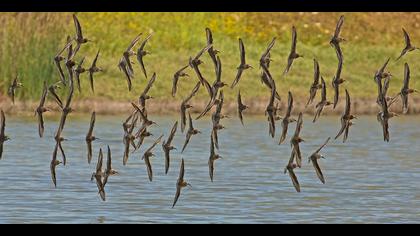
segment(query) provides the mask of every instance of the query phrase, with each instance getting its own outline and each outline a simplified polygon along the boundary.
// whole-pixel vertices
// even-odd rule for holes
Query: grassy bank
[[[137,33],[155,32],[146,48],[153,53],[147,56],[145,62],[149,75],[155,71],[158,77],[150,94],[160,100],[172,101],[170,95],[173,73],[188,62],[189,55],[195,55],[205,44],[205,27],[212,28],[215,47],[221,51],[220,55],[223,66],[222,79],[229,84],[233,81],[239,61],[238,41],[239,36],[244,40],[248,62],[257,69],[245,71],[241,81],[234,91],[226,90],[225,95],[228,100],[233,100],[239,88],[245,99],[261,100],[269,96],[267,89],[259,81],[258,59],[273,36],[278,39],[273,49],[271,69],[281,95],[285,101],[288,89],[292,91],[296,100],[306,100],[313,73],[313,57],[319,60],[322,74],[329,84],[336,70],[337,62],[335,53],[328,43],[340,13],[77,13],[86,36],[95,42],[83,46],[76,60],[86,55],[86,66],[90,64],[97,49],[102,51],[97,64],[105,69],[105,73],[98,73],[95,81],[96,93],[92,94],[89,89],[87,74],[82,74],[82,94],[76,92],[75,101],[94,99],[101,101],[126,101],[136,99],[147,82],[136,62],[133,89],[129,94],[124,76],[116,67],[122,52]],[[52,61],[53,56],[63,46],[67,34],[75,34],[71,13],[0,13],[0,21],[3,26],[0,30],[0,91],[5,95],[8,85],[17,72],[25,87],[17,92],[17,99],[24,101],[34,101],[39,99],[44,78],[50,82],[57,81],[59,77]],[[376,95],[376,87],[373,81],[373,74],[384,62],[387,57],[396,58],[403,46],[402,25],[410,33],[413,44],[420,45],[420,14],[410,13],[344,13],[345,21],[341,35],[348,40],[342,45],[344,56],[343,76],[350,81],[343,86],[349,89],[352,96],[362,99],[373,99]],[[390,90],[391,94],[397,93],[402,84],[404,61],[411,65],[412,87],[420,89],[420,68],[418,64],[419,52],[412,52],[399,62],[390,62],[389,69],[394,75]],[[305,57],[295,61],[292,69],[286,78],[281,78],[290,46],[290,27],[296,25],[298,32],[298,41],[297,50]],[[196,78],[193,71],[188,71],[192,77],[180,80],[176,102],[182,100],[195,84]],[[203,73],[209,81],[214,81],[214,72],[210,57],[204,57]],[[198,95],[198,100],[206,98],[206,93],[203,88]],[[328,96],[333,97],[332,89],[328,89]]]

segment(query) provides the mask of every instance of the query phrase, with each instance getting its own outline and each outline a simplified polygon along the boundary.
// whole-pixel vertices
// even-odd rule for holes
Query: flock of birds
[[[206,27],[207,45],[193,57],[189,57],[189,63],[176,71],[173,77],[172,97],[176,96],[178,83],[180,78],[190,76],[185,72],[188,67],[192,68],[198,79],[197,83],[191,92],[182,102],[180,106],[180,120],[181,132],[184,133],[187,125],[187,112],[188,114],[188,127],[184,144],[181,151],[185,151],[193,136],[201,132],[194,128],[192,115],[188,110],[193,107],[189,102],[203,85],[209,94],[209,100],[205,108],[195,119],[200,119],[213,109],[211,116],[212,126],[210,141],[210,154],[208,162],[210,180],[213,181],[215,161],[221,158],[215,151],[219,149],[218,132],[226,127],[221,124],[221,120],[228,117],[222,113],[224,98],[222,87],[228,85],[221,80],[222,64],[218,55],[219,51],[215,49],[211,30]],[[52,181],[56,187],[56,167],[60,164],[66,165],[66,157],[62,144],[65,139],[62,134],[68,114],[72,112],[71,104],[74,92],[74,81],[80,91],[80,77],[82,73],[88,72],[92,92],[94,92],[94,74],[103,71],[97,64],[100,52],[98,51],[89,68],[83,68],[84,57],[77,63],[74,58],[83,44],[90,42],[82,33],[82,29],[77,17],[73,15],[76,32],[75,38],[68,36],[66,45],[53,57],[61,80],[49,86],[45,81],[40,102],[34,113],[38,116],[39,130],[39,137],[43,137],[44,127],[43,113],[51,110],[44,106],[49,93],[61,109],[61,118],[55,134],[55,145],[50,166]],[[302,156],[299,145],[304,140],[300,135],[303,125],[303,115],[301,111],[297,119],[292,117],[293,101],[293,94],[288,91],[288,106],[284,117],[278,116],[280,96],[276,88],[276,84],[270,72],[270,52],[276,41],[274,37],[259,60],[261,72],[261,81],[270,91],[270,98],[264,114],[267,116],[269,136],[275,138],[276,122],[281,120],[282,131],[279,141],[279,145],[285,141],[289,124],[296,121],[296,129],[290,140],[292,150],[289,162],[283,172],[288,173],[297,192],[300,192],[300,186],[294,169],[302,167]],[[152,98],[149,93],[157,76],[154,72],[146,87],[139,97],[138,103],[132,102],[133,109],[131,113],[123,123],[124,134],[123,139],[124,147],[123,165],[127,165],[129,154],[139,149],[147,138],[153,134],[148,129],[157,123],[149,119],[146,104],[147,100]],[[388,111],[390,107],[399,97],[402,101],[402,113],[408,113],[408,96],[417,91],[409,87],[410,75],[409,65],[405,63],[404,83],[400,92],[394,97],[387,96],[391,75],[386,69],[389,57],[385,63],[374,75],[374,80],[378,87],[377,103],[380,108],[377,118],[383,129],[384,141],[390,142],[389,119],[399,114]],[[318,61],[314,58],[314,79],[309,91],[308,106],[314,102],[318,90],[321,90],[321,99],[315,106],[316,110],[313,122],[317,121],[321,115],[324,108],[331,105],[335,109],[339,99],[340,85],[347,81],[341,77],[343,62],[343,55],[340,44],[346,40],[340,37],[340,32],[345,19],[342,15],[337,24],[335,32],[330,41],[331,46],[335,49],[338,61],[337,71],[331,83],[334,90],[334,102],[327,101],[327,87],[324,79],[321,75]],[[144,50],[153,34],[148,35],[141,43],[136,52],[134,48],[140,41],[142,35],[140,32],[122,54],[118,67],[124,74],[127,81],[129,91],[131,91],[134,72],[131,57],[135,56],[145,77],[148,78],[144,61],[145,56],[151,52]],[[96,182],[101,199],[105,201],[105,186],[109,177],[119,173],[112,168],[111,150],[108,145],[106,167],[103,171],[103,152],[100,148],[96,169],[92,177]],[[341,128],[335,138],[336,139],[343,135],[343,143],[347,140],[350,127],[354,124],[352,120],[357,118],[351,111],[351,101],[349,93],[346,88],[346,105],[341,118]],[[165,157],[165,175],[170,167],[170,152],[177,149],[172,144],[179,122],[175,121],[167,138],[162,143],[162,147]],[[239,38],[240,63],[237,69],[237,74],[230,87],[234,88],[240,81],[242,74],[248,69],[253,67],[246,62],[245,47],[243,41]],[[200,59],[206,52],[214,64],[216,80],[211,84],[204,78],[199,66],[204,62]],[[323,156],[320,151],[327,145],[331,138],[329,136],[324,143],[310,156],[308,161],[312,163],[321,182],[325,184],[325,179],[318,162]],[[146,164],[149,180],[153,180],[153,173],[151,159],[154,155],[153,150],[163,139],[162,133],[144,153],[142,157]],[[283,76],[291,70],[294,60],[302,56],[296,52],[297,36],[296,28],[292,26],[292,45]],[[86,136],[88,164],[92,159],[92,142],[98,139],[93,135],[96,115],[93,111],[88,132]],[[176,204],[183,188],[190,185],[184,178],[184,160],[181,159],[179,175],[176,185],[176,192],[172,207]],[[408,33],[403,29],[405,41],[405,47],[396,61],[409,52],[419,48],[412,45]],[[5,115],[1,109],[0,158],[3,151],[3,143],[9,139],[5,134]],[[243,112],[249,107],[242,102],[240,89],[237,96],[237,109],[239,119],[243,126]],[[16,76],[11,85],[8,92],[13,103],[16,89],[23,87]],[[61,86],[68,87],[68,96],[64,104],[56,92]],[[57,159],[59,149],[62,156],[62,161]],[[62,62],[68,73],[67,77],[63,71]],[[67,50],[67,56],[63,55]]]

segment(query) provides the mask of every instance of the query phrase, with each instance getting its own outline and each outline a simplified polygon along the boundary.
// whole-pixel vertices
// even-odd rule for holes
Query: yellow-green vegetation
[[[131,41],[138,33],[143,32],[143,38],[149,33],[154,32],[153,36],[146,47],[152,54],[145,57],[146,68],[150,77],[154,71],[158,76],[150,95],[157,98],[170,99],[173,73],[188,63],[188,58],[194,55],[206,45],[205,27],[209,27],[213,33],[215,48],[221,51],[220,56],[223,66],[222,80],[230,84],[236,75],[236,68],[239,63],[238,37],[242,38],[245,44],[248,62],[255,68],[245,71],[239,84],[233,92],[225,92],[227,99],[235,97],[238,89],[247,97],[268,97],[270,92],[260,83],[258,64],[259,57],[273,37],[277,37],[277,41],[272,51],[271,71],[281,95],[284,99],[289,89],[298,97],[302,96],[306,100],[313,73],[313,58],[317,58],[320,64],[321,73],[329,85],[337,66],[336,53],[328,43],[341,13],[77,13],[83,29],[84,36],[95,41],[82,46],[75,61],[86,55],[85,67],[89,66],[93,59],[97,50],[101,52],[98,63],[106,71],[95,74],[95,95],[90,92],[87,73],[82,75],[82,94],[76,93],[75,99],[101,98],[105,99],[124,100],[135,99],[147,83],[134,56],[135,79],[133,81],[133,90],[128,92],[124,74],[118,70],[117,65],[122,53]],[[342,44],[344,58],[343,77],[350,81],[343,86],[349,89],[353,97],[374,98],[376,93],[376,86],[373,82],[373,75],[388,57],[392,57],[389,69],[394,75],[389,93],[394,94],[402,85],[404,61],[411,65],[412,86],[420,90],[420,73],[418,61],[420,51],[411,52],[398,62],[394,60],[404,46],[404,41],[401,26],[409,32],[413,44],[420,46],[420,13],[344,13],[345,19],[341,36],[348,40]],[[67,35],[74,35],[75,31],[71,13],[0,13],[0,90],[4,94],[14,76],[18,74],[25,87],[17,92],[18,99],[31,99],[36,100],[40,97],[43,79],[51,82],[59,80],[57,71],[53,64],[53,56],[64,46]],[[280,77],[285,67],[290,47],[292,25],[297,26],[298,38],[297,51],[305,56],[295,61],[291,70],[285,78]],[[194,72],[189,70],[190,78],[180,78],[177,100],[185,97],[196,83],[197,79]],[[203,74],[211,83],[215,78],[214,68],[210,59],[207,55],[202,59],[206,62],[202,67]],[[199,97],[205,98],[206,92],[201,88]],[[328,96],[333,94],[330,88]]]

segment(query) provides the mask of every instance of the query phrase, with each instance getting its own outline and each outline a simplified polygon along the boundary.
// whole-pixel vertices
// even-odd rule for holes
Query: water
[[[221,122],[228,128],[219,132],[220,152],[224,159],[216,160],[215,181],[210,183],[207,163],[209,155],[210,131],[208,117],[194,123],[203,133],[192,138],[184,154],[173,150],[171,166],[168,175],[164,175],[164,159],[160,144],[155,149],[156,156],[152,160],[154,175],[153,182],[149,182],[145,165],[141,158],[144,151],[153,140],[149,138],[139,151],[131,155],[127,167],[122,165],[123,144],[122,117],[106,116],[97,116],[95,135],[102,139],[94,142],[94,157],[91,165],[87,163],[85,137],[90,117],[78,117],[70,115],[63,134],[68,140],[63,143],[67,158],[67,166],[57,166],[57,189],[52,186],[49,167],[54,146],[53,137],[59,118],[46,119],[45,138],[37,138],[37,125],[35,119],[8,117],[6,131],[11,138],[4,146],[3,158],[0,162],[0,223],[420,223],[420,164],[418,160],[420,151],[420,117],[398,117],[391,121],[391,143],[382,142],[382,131],[375,117],[361,117],[351,129],[348,142],[332,141],[322,152],[327,158],[319,162],[326,178],[326,185],[320,183],[311,164],[307,164],[306,158],[329,136],[334,137],[339,128],[339,117],[322,117],[315,126],[309,117],[305,115],[302,137],[307,141],[301,145],[305,165],[296,171],[301,185],[302,193],[296,193],[288,175],[282,173],[290,155],[290,144],[277,145],[280,123],[274,140],[267,135],[267,123],[263,117],[245,117],[245,128],[235,117]],[[106,187],[107,201],[101,202],[95,182],[90,182],[90,177],[95,168],[99,147],[105,148],[110,145],[113,155],[113,165],[121,174],[111,177]],[[171,208],[175,192],[181,157],[185,159],[185,179],[194,187],[184,188],[175,208]],[[151,130],[156,138],[162,133],[168,133],[176,117],[151,117],[160,124]],[[180,149],[184,141],[184,137],[179,128],[173,143]],[[294,131],[294,124],[290,126],[288,140]]]

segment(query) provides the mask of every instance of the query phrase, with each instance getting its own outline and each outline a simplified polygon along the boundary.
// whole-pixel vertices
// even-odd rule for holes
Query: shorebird
[[[77,42],[76,47],[74,51],[77,52],[80,48],[81,44],[84,44],[91,41],[90,39],[84,37],[82,33],[82,29],[79,21],[76,15],[74,14],[73,13],[73,18],[76,30],[76,37],[73,39]]]
[[[408,34],[404,28],[402,28],[402,29],[404,36],[405,43],[405,47],[402,51],[400,55],[396,60],[396,61],[398,60],[407,53],[417,49],[420,49],[411,44],[411,42],[410,38]]]
[[[343,59],[341,51],[337,51],[338,65],[336,73],[332,81],[332,85],[334,89],[335,94],[334,95],[334,101],[333,106],[334,110],[337,104],[338,104],[339,94],[339,86],[346,81],[345,79],[341,78],[341,74],[343,62]]]
[[[237,74],[231,86],[232,90],[234,87],[239,81],[244,70],[251,68],[252,68],[252,66],[246,63],[245,52],[245,48],[243,42],[241,38],[239,38],[239,43],[240,57],[241,61],[240,64],[237,68]]]
[[[43,138],[44,128],[44,124],[43,113],[48,111],[51,110],[45,107],[45,103],[48,92],[47,82],[45,80],[44,82],[43,90],[39,105],[36,109],[35,112],[35,114],[38,118],[38,129],[39,137]]]
[[[354,124],[351,120],[356,119],[357,119],[357,117],[351,114],[351,103],[349,94],[347,90],[346,88],[346,105],[345,110],[341,118],[341,126],[342,126],[339,132],[335,138],[336,139],[343,134],[344,131],[343,143],[346,142],[348,135],[348,133],[350,126]]]
[[[127,162],[129,157],[129,153],[130,145],[132,145],[134,149],[136,148],[136,144],[134,142],[135,138],[136,137],[132,134],[135,127],[135,125],[138,119],[138,116],[133,116],[135,115],[131,116],[134,117],[131,124],[126,123],[128,122],[127,120],[124,126],[123,124],[125,130],[124,137],[123,136],[124,150],[123,161],[123,165],[126,165]],[[137,114],[137,112],[133,114]]]
[[[316,121],[320,116],[325,106],[328,106],[334,104],[329,101],[327,101],[326,89],[326,85],[324,80],[322,76],[321,79],[321,100],[316,106],[316,110],[317,108],[313,121],[314,124]]]
[[[181,152],[182,154],[183,152],[184,151],[192,136],[197,134],[201,133],[201,132],[193,127],[192,119],[191,116],[190,112],[188,113],[189,117],[189,128],[186,134],[186,139]]]
[[[165,154],[165,174],[167,174],[169,169],[170,163],[170,151],[175,149],[176,151],[176,148],[171,144],[176,132],[178,124],[178,122],[177,120],[174,124],[168,137],[166,141],[165,139],[162,144],[162,147]]]
[[[330,139],[330,137],[329,136],[323,145],[322,145],[313,153],[311,155],[308,159],[308,163],[312,162],[314,168],[318,177],[323,184],[325,184],[325,179],[322,172],[318,162],[319,159],[324,158],[325,160],[325,158],[322,154],[318,153],[326,146]]]
[[[287,74],[291,68],[293,61],[298,58],[303,56],[297,53],[296,50],[297,38],[297,34],[295,26],[292,26],[292,42],[291,49],[290,53],[288,57],[287,65],[283,73],[283,76]]]
[[[66,49],[67,50],[71,45],[72,42],[69,37],[65,46],[64,48],[63,48],[55,55],[54,60],[55,65],[58,70],[60,77],[61,82],[66,86],[66,82],[64,73],[61,66],[61,61],[64,61],[66,58],[63,56],[62,55]]]
[[[97,61],[100,51],[98,50],[94,60],[93,61],[91,66],[88,70],[89,72],[89,76],[91,88],[93,93],[94,93],[94,87],[93,74],[99,72],[103,71],[102,68],[98,67],[97,68],[96,62],[97,64]]]
[[[293,156],[295,156],[297,166],[300,168],[301,168],[302,159],[301,154],[300,148],[299,144],[305,141],[300,137],[300,133],[303,125],[303,119],[302,117],[303,115],[301,111],[299,114],[298,120],[296,125],[296,129],[294,134],[290,141],[291,146],[293,151],[292,152]]]
[[[181,189],[184,187],[189,186],[191,187],[191,184],[187,183],[184,179],[184,172],[185,174],[184,167],[184,160],[182,157],[181,163],[179,175],[176,185],[176,192],[174,200],[172,207],[173,209],[175,205],[176,204],[179,197],[181,193]]]
[[[300,192],[300,185],[296,175],[294,171],[298,166],[295,162],[294,164],[295,153],[295,149],[293,149],[291,155],[291,156],[287,165],[284,170],[284,174],[288,173],[297,192]]]
[[[147,167],[148,176],[150,181],[152,181],[153,177],[153,173],[151,164],[150,160],[150,156],[151,157],[155,156],[152,151],[155,146],[160,142],[163,135],[160,136],[160,137],[156,139],[154,143],[146,150],[142,158],[142,160],[145,160],[145,163]]]
[[[107,165],[104,173],[103,180],[103,184],[104,188],[105,186],[108,181],[109,176],[117,175],[118,173],[119,172],[112,168],[112,161],[111,150],[108,144],[107,149]]]
[[[5,136],[5,124],[6,120],[5,115],[2,109],[1,110],[1,122],[0,139],[0,160],[1,160],[3,152],[3,148],[4,142],[10,139],[6,134]]]
[[[13,81],[8,90],[8,94],[11,98],[12,100],[13,105],[15,101],[15,95],[16,89],[23,87],[22,83],[18,81],[18,76],[16,75]]]
[[[189,65],[187,65],[183,67],[176,72],[175,73],[173,77],[172,95],[174,97],[175,97],[177,90],[177,85],[179,78],[184,77],[189,77],[189,75],[183,71],[185,70],[185,69],[189,67]]]
[[[242,125],[244,125],[243,120],[243,116],[242,112],[248,108],[249,108],[248,106],[242,103],[241,95],[240,90],[239,90],[237,98],[238,108],[238,115]]]
[[[93,131],[95,123],[96,117],[96,113],[97,112],[93,111],[91,117],[91,119],[89,129],[85,139],[86,140],[88,153],[87,155],[88,159],[88,163],[90,164],[92,157],[92,141],[96,140],[97,138],[93,135]]]
[[[153,34],[153,32],[151,35],[150,33],[142,43],[138,49],[137,52],[137,59],[143,72],[145,77],[147,78],[147,75],[143,60],[143,59],[146,55],[150,54],[150,52],[143,49],[148,41]]]
[[[401,97],[403,106],[402,112],[405,114],[408,112],[408,98],[409,94],[416,93],[414,92],[419,93],[419,91],[415,89],[409,88],[410,76],[410,69],[408,63],[405,63],[404,66],[404,79],[403,86],[400,91],[394,98],[393,100],[394,100],[399,96]]]
[[[216,110],[212,115],[212,122],[213,126],[212,131],[212,135],[216,148],[219,149],[218,140],[218,130],[224,129],[225,128],[224,126],[220,124],[220,120],[227,117],[226,115],[222,115],[221,112],[224,102],[224,96],[223,91],[220,91],[220,92],[217,104]]]
[[[210,140],[211,138],[210,150],[210,154],[208,162],[209,170],[209,174],[211,182],[213,182],[214,170],[214,161],[215,161],[222,158],[221,156],[215,153],[215,145],[213,141],[213,139],[211,136]]]
[[[381,124],[383,129],[383,133],[384,141],[389,142],[390,138],[389,129],[389,119],[391,119],[393,117],[398,116],[398,114],[389,111],[388,102],[385,97],[385,94],[382,93],[381,103],[382,105],[381,107],[382,111],[377,114],[377,119]]]
[[[194,95],[195,96],[197,92],[200,87],[200,83],[199,81],[193,89],[189,96],[185,98],[182,102],[180,107],[181,123],[181,132],[183,133],[185,129],[186,123],[186,113],[187,109],[194,107],[188,103]]]
[[[336,26],[334,34],[331,39],[330,41],[330,45],[334,47],[336,50],[341,52],[341,50],[339,44],[345,40],[344,38],[340,37],[341,28],[344,22],[344,17],[342,14],[339,19]]]
[[[57,186],[56,179],[56,168],[59,164],[63,163],[62,162],[56,159],[58,150],[58,142],[55,146],[53,153],[52,160],[50,163],[50,168],[51,176],[53,183],[55,187]]]
[[[79,63],[78,63],[76,67],[73,68],[73,73],[76,79],[77,84],[79,93],[81,92],[80,79],[80,74],[87,72],[86,71],[86,69],[82,67],[82,65],[85,59],[85,57],[83,57]]]
[[[119,70],[123,72],[126,77],[128,86],[128,90],[131,91],[132,87],[132,83],[131,79],[133,76],[132,72],[129,71],[128,63],[127,63],[125,58],[123,57],[122,57],[119,62],[118,65]]]
[[[319,80],[320,78],[320,73],[319,64],[318,62],[315,58],[313,59],[314,63],[314,79],[312,84],[310,88],[309,94],[310,94],[308,101],[305,107],[307,107],[310,103],[311,105],[316,96],[317,90],[322,88],[322,85]]]
[[[120,59],[120,63],[124,64],[125,69],[124,73],[125,72],[130,75],[129,78],[133,76],[131,75],[134,75],[134,71],[132,66],[132,62],[130,61],[130,57],[136,55],[136,53],[133,49],[140,39],[140,37],[142,34],[143,33],[139,33],[130,43],[126,50],[123,52],[123,56],[121,60]],[[131,90],[131,85],[130,88],[129,90]],[[124,68],[120,68],[120,70],[122,69]]]
[[[50,95],[53,96],[54,99],[60,108],[63,109],[63,105],[61,100],[57,94],[56,89],[59,89],[60,88],[59,83],[63,83],[60,81],[58,82],[57,82],[49,86],[48,89]]]
[[[280,145],[285,139],[287,134],[289,122],[290,123],[297,121],[293,118],[291,118],[291,112],[293,108],[293,97],[291,92],[289,90],[288,95],[288,107],[286,113],[286,114],[282,119],[282,124],[281,122],[282,128],[282,134],[280,138],[279,143]]]
[[[203,64],[204,63],[200,58],[203,54],[204,52],[208,51],[211,46],[212,48],[212,44],[208,44],[207,46],[200,50],[194,58],[192,57],[190,57],[189,62],[189,66],[194,69],[195,72],[198,78],[202,85],[206,86],[207,91],[211,90],[210,86],[209,85],[206,85],[205,81],[206,81],[201,72],[199,69],[199,65]],[[208,84],[208,82],[206,83]],[[211,95],[210,97],[212,97]],[[207,87],[208,86],[210,87]]]
[[[156,79],[156,73],[153,73],[152,77],[149,81],[147,85],[140,96],[139,97],[139,104],[140,104],[142,109],[144,109],[146,106],[146,100],[150,99],[153,97],[149,95],[148,94],[148,93]]]
[[[91,179],[92,182],[94,178],[96,181],[96,183],[98,188],[98,192],[102,200],[105,201],[105,190],[104,188],[105,186],[103,181],[104,173],[102,166],[103,162],[103,155],[101,147],[99,150],[98,160],[97,162],[96,171],[92,174]]]

